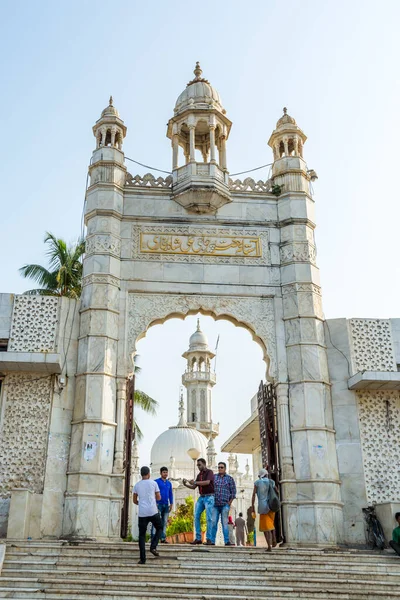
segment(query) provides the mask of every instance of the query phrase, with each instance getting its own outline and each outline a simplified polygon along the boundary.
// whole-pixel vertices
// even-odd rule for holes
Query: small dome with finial
[[[206,335],[201,331],[200,326],[200,318],[197,321],[197,328],[195,332],[191,336],[189,340],[189,351],[200,350],[208,350],[208,339]]]
[[[179,113],[188,108],[197,108],[203,109],[211,107],[214,107],[224,113],[226,112],[222,105],[222,102],[219,93],[211,85],[208,80],[202,77],[202,70],[198,61],[196,63],[194,73],[195,77],[188,83],[186,88],[179,96],[175,105],[175,114]]]
[[[283,109],[283,116],[277,121],[276,128],[277,129],[284,127],[289,124],[295,125],[296,127],[296,122],[294,118],[287,114],[287,109],[285,106]]]
[[[101,116],[102,118],[112,116],[119,117],[119,113],[115,107],[113,105],[113,98],[114,97],[110,96],[109,101],[109,105],[102,111]]]

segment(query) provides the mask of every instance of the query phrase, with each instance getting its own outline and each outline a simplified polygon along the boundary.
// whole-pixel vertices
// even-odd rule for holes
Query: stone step
[[[217,593],[222,596],[229,596],[234,592],[237,596],[250,595],[256,598],[267,595],[270,589],[296,593],[304,590],[335,593],[346,591],[348,593],[359,593],[361,588],[364,593],[384,594],[388,598],[400,598],[399,584],[392,584],[378,581],[375,585],[365,581],[331,580],[323,579],[315,580],[305,578],[294,581],[270,580],[266,578],[259,578],[254,581],[246,577],[242,579],[241,584],[231,582],[229,577],[226,582],[222,577],[210,583],[201,581],[201,590],[205,593]],[[143,581],[135,577],[132,581],[120,581],[113,579],[101,579],[97,577],[93,579],[61,577],[57,573],[57,577],[26,577],[22,578],[0,577],[0,589],[3,593],[8,588],[22,588],[51,590],[77,592],[92,590],[106,589],[110,591],[130,591],[137,596],[143,590],[155,593],[153,594],[176,591],[177,596],[190,591],[195,592],[199,590],[199,581],[189,582],[182,582],[167,580],[163,578],[158,581],[153,576],[150,580],[146,575]]]
[[[207,560],[212,554],[217,560],[242,562],[245,555],[246,561],[264,562],[279,557],[279,560],[300,564],[309,563],[352,563],[370,565],[374,565],[379,562],[395,561],[399,559],[394,553],[382,552],[360,556],[349,554],[334,555],[321,553],[305,556],[292,552],[286,552],[282,550],[274,550],[271,554],[262,549],[258,552],[250,551],[246,549],[238,550],[219,550],[215,548],[204,550],[197,550],[192,548],[188,551],[184,552],[169,548],[161,547],[159,551],[163,557],[172,559],[187,560],[194,557],[196,561]],[[49,557],[55,556],[62,560],[66,557],[96,559],[129,559],[138,554],[138,546],[134,545],[127,552],[100,553],[97,548],[90,551],[86,550],[70,548],[59,549],[59,552],[55,552],[24,550],[18,550],[14,547],[7,549],[7,556],[24,557]]]
[[[76,544],[59,543],[47,544],[30,542],[19,544],[7,544],[7,549],[16,552],[24,552],[44,554],[76,554],[79,550],[78,554],[97,555],[129,555],[132,550],[138,548],[137,543],[114,544],[94,544],[80,543]],[[318,549],[310,550],[284,548],[274,549],[274,552],[290,556],[295,560],[303,561],[308,560],[318,560],[321,556],[326,557],[333,561],[345,559],[351,560],[371,562],[376,560],[377,555],[388,555],[384,552],[379,552],[352,550],[322,550]],[[265,548],[257,548],[249,547],[243,548],[233,547],[229,548],[216,546],[211,548],[201,547],[195,547],[183,544],[184,545],[160,545],[160,551],[167,553],[171,553],[175,555],[184,555],[193,552],[199,553],[212,551],[226,555],[240,556],[244,553],[254,556],[265,555]]]
[[[157,573],[154,573],[154,559],[149,557],[147,566],[139,566],[136,561],[130,565],[100,565],[96,566],[90,565],[73,565],[41,563],[34,564],[30,563],[21,564],[16,561],[4,561],[2,573],[3,577],[18,577],[31,576],[40,577],[45,575],[54,577],[56,573],[73,575],[75,573],[80,577],[90,574],[94,576],[98,575],[113,579],[117,577],[129,580],[134,573],[135,577],[145,574],[153,578],[180,577],[199,579],[199,577],[217,580],[221,575],[221,566],[216,567],[214,563],[202,569],[197,565],[190,566],[175,564],[165,564],[161,561],[157,561]],[[240,570],[223,566],[223,576],[233,579],[254,576],[271,578],[272,577],[279,577],[285,580],[295,578],[304,578],[304,569],[291,567],[283,568],[277,563],[275,566],[266,568],[246,565],[241,565]],[[382,572],[374,572],[356,569],[315,569],[307,571],[307,577],[318,578],[323,577],[341,579],[361,579],[365,581],[376,581],[378,576],[383,574],[388,582],[400,582],[400,565],[396,571],[387,569]]]
[[[60,591],[59,593],[48,590],[39,591],[35,589],[30,589],[22,590],[19,588],[9,588],[5,595],[0,589],[0,598],[12,598],[15,600],[119,600],[123,599],[136,600],[177,600],[177,596],[175,592],[157,593],[142,591],[134,596],[129,591],[115,592],[110,592],[102,590],[92,591],[86,591],[77,594],[73,592],[65,591]],[[273,590],[271,587],[268,591],[268,596],[258,596],[258,600],[268,600],[275,598],[289,600],[398,600],[398,596],[370,593],[370,592],[354,594],[330,592],[308,591],[306,590],[288,594],[288,590]],[[185,592],[181,600],[228,600],[255,600],[253,595],[238,596],[234,594],[227,596],[214,593],[210,594]]]
[[[137,558],[128,562],[106,562],[95,564],[88,559],[86,565],[81,561],[60,561],[56,559],[35,562],[31,561],[5,560],[3,566],[3,575],[10,571],[22,572],[65,571],[75,571],[78,566],[80,572],[108,572],[113,573],[120,572],[131,573],[133,569],[138,569]],[[312,565],[312,570],[308,570],[308,575],[335,574],[342,576],[346,575],[350,578],[362,577],[368,579],[374,579],[380,574],[387,576],[400,578],[400,560],[397,564],[387,565],[376,565],[374,569],[357,567],[353,565],[342,566],[322,564]],[[157,569],[164,573],[178,572],[191,573],[198,578],[204,571],[214,577],[218,577],[221,573],[221,567],[216,565],[215,561],[200,565],[196,563],[190,563],[174,561],[166,561],[162,559],[158,561]],[[304,575],[304,568],[299,565],[294,566],[290,563],[273,562],[269,561],[268,565],[262,564],[241,563],[239,569],[239,573],[247,572],[260,574],[279,573],[283,576],[290,574]],[[223,570],[226,575],[236,576],[238,572],[238,566],[234,564],[224,563]],[[149,569],[149,573],[154,571],[152,566],[146,567],[140,569]],[[147,558],[150,563],[154,560],[151,556]]]
[[[400,574],[385,574],[385,583],[381,584],[375,575],[346,572],[322,573],[296,573],[273,571],[253,574],[252,572],[226,573],[224,568],[222,576],[220,568],[219,573],[202,573],[201,578],[202,582],[213,585],[217,582],[239,586],[272,584],[279,585],[293,585],[306,584],[310,587],[321,584],[332,585],[347,584],[349,589],[362,584],[365,589],[375,589],[383,585],[388,589],[392,586],[399,588],[400,580]],[[42,579],[47,578],[65,580],[82,579],[86,580],[105,581],[149,581],[153,583],[162,585],[164,581],[183,583],[195,583],[199,581],[199,573],[182,572],[160,569],[158,565],[146,566],[137,566],[129,571],[123,570],[104,571],[82,570],[69,570],[63,569],[49,570],[33,569],[26,573],[16,569],[3,568],[2,575],[5,579],[33,578]]]

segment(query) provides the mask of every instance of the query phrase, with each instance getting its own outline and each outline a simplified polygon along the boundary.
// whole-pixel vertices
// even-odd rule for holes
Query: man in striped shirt
[[[234,479],[226,473],[226,463],[222,462],[218,462],[218,473],[214,479],[215,501],[212,516],[212,542],[215,543],[219,519],[221,517],[222,530],[224,538],[225,546],[230,546],[234,545],[229,540],[228,518],[230,509],[232,502],[236,497],[236,487]]]

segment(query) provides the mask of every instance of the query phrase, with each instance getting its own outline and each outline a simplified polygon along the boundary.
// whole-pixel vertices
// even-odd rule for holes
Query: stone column
[[[227,137],[223,136],[221,138],[221,155],[220,162],[221,162],[220,166],[222,169],[226,169],[227,168],[226,153],[226,138]]]
[[[289,155],[288,144],[288,138],[284,138],[283,143],[284,141],[284,149],[286,157]]]
[[[195,126],[193,125],[189,125],[189,134],[190,138],[189,142],[190,154],[190,162],[195,162]]]
[[[209,129],[210,135],[210,160],[211,164],[216,162],[215,141],[215,126],[211,124]]]
[[[113,473],[123,473],[124,451],[125,429],[126,399],[126,381],[120,378],[117,383],[117,409],[116,414],[117,428],[116,433],[114,458]]]
[[[69,467],[62,534],[77,537],[87,537],[107,540],[120,537],[120,517],[123,494],[123,474],[113,472],[117,419],[121,416],[117,411],[117,354],[119,334],[120,296],[120,258],[121,254],[120,225],[123,208],[123,193],[126,171],[123,154],[117,148],[103,147],[94,152],[90,172],[92,182],[87,191],[86,214],[87,232],[80,314],[80,324],[74,412],[73,413]],[[122,411],[122,397],[118,412]]]
[[[289,407],[289,393],[287,384],[279,383],[276,388],[277,400],[277,416],[279,427],[279,446],[280,460],[282,472],[282,479],[294,479],[293,457],[290,432]]]
[[[178,135],[174,135],[172,140],[173,156],[173,161],[172,168],[173,170],[178,168],[179,145],[178,142]]]
[[[314,239],[314,203],[310,195],[306,164],[300,157],[286,157],[275,162],[273,168],[274,183],[283,186],[284,193],[278,199],[278,217],[281,227],[280,260],[286,352],[288,373],[288,383],[278,385],[278,400],[279,418],[290,425],[295,487],[293,481],[288,439],[281,440],[281,451],[283,478],[290,487],[290,493],[284,497],[285,514],[289,529],[287,533],[290,542],[322,544],[335,544],[341,540],[342,520],[342,509],[329,378],[324,334],[322,305]],[[281,423],[280,433],[288,429]]]

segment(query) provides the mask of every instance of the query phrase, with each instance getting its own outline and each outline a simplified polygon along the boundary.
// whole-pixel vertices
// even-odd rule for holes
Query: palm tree
[[[85,250],[85,242],[81,239],[77,241],[75,245],[68,246],[63,239],[57,239],[52,233],[46,232],[44,242],[49,245],[46,253],[49,259],[49,269],[37,264],[27,264],[19,269],[22,276],[35,280],[42,287],[26,291],[25,294],[32,294],[56,296],[64,296],[72,298],[79,298],[81,294],[82,282],[82,264],[81,259]]]
[[[26,264],[19,271],[24,277],[33,279],[42,287],[26,291],[25,294],[32,294],[56,296],[64,296],[72,298],[79,298],[81,294],[82,282],[82,265],[80,261],[85,251],[85,242],[80,240],[69,248],[64,240],[56,238],[53,234],[46,232],[44,241],[49,247],[46,254],[49,258],[49,269],[37,264]],[[134,398],[135,406],[140,408],[145,412],[155,416],[159,403],[142,391],[135,389]],[[143,439],[143,434],[135,418],[134,425],[138,440]],[[140,374],[140,367],[135,364],[135,375]]]
[[[144,392],[140,390],[136,389],[134,393],[134,408],[139,407],[145,412],[155,416],[159,405],[158,401],[153,399]],[[134,417],[134,428],[136,436],[138,441],[142,440],[143,434],[139,426],[135,416]],[[134,368],[135,376],[137,376],[141,371],[141,367],[135,364]],[[135,357],[135,362],[139,357],[137,354]]]

